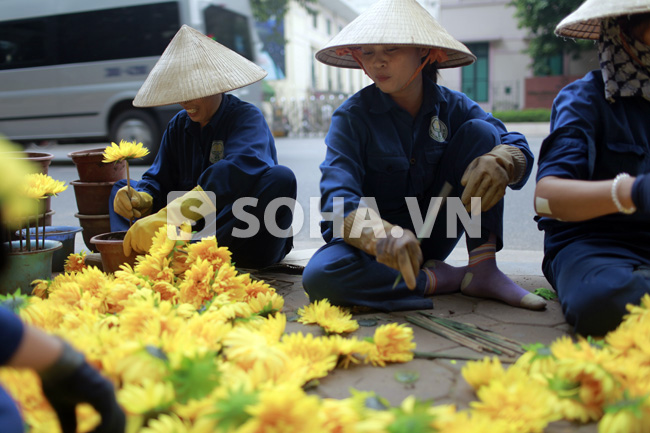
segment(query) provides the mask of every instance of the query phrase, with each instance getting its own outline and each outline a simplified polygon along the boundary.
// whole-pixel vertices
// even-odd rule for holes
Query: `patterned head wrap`
[[[618,98],[640,96],[650,101],[650,47],[623,31],[618,18],[613,17],[602,20],[599,41],[599,55],[600,65],[605,83],[605,98],[612,103]]]

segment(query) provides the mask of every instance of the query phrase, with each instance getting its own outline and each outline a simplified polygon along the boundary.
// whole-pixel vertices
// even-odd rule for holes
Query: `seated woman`
[[[567,322],[574,326],[576,332],[585,335],[602,335],[617,327],[626,312],[626,303],[638,303],[643,295],[650,292],[650,175],[650,79],[650,1],[605,0],[588,0],[558,25],[556,32],[559,36],[598,40],[600,68],[564,88],[555,99],[552,112],[550,135],[544,140],[540,153],[535,196],[535,205],[539,226],[545,233],[543,272],[558,293]]]
[[[303,276],[303,285],[312,301],[328,298],[332,303],[345,306],[362,306],[385,311],[432,308],[431,295],[461,291],[466,295],[497,299],[521,308],[544,309],[544,300],[520,287],[498,269],[494,255],[502,246],[504,193],[507,187],[519,190],[527,181],[534,159],[525,139],[521,134],[507,131],[504,125],[463,94],[435,84],[436,69],[468,65],[476,57],[461,43],[448,34],[432,16],[414,0],[380,0],[354,20],[316,54],[316,58],[327,65],[362,69],[375,82],[351,97],[335,111],[326,139],[327,153],[321,168],[322,212],[335,216],[322,224],[323,236],[327,244],[317,251],[306,267]],[[453,187],[447,203],[454,201],[469,208],[474,196],[482,200],[472,211],[481,215],[479,231],[467,237],[469,265],[454,268],[444,262],[462,236],[464,227],[446,219],[446,205],[442,207],[430,234],[419,240],[413,233],[446,183]],[[393,287],[400,273],[404,278]]]
[[[179,192],[187,192],[180,201],[208,206],[209,194],[215,199],[210,205],[216,208],[216,216],[199,232],[208,236],[215,235],[220,245],[229,247],[234,261],[241,267],[264,267],[281,261],[293,246],[293,236],[275,236],[269,229],[264,218],[267,205],[277,198],[295,199],[297,190],[295,175],[289,168],[278,164],[274,139],[261,111],[251,103],[245,102],[226,92],[257,82],[267,74],[263,69],[238,54],[185,24],[177,33],[141,87],[133,102],[134,106],[149,107],[179,103],[183,109],[170,121],[164,133],[158,155],[141,180],[129,188],[124,181],[115,182],[109,202],[110,221],[112,231],[128,230],[124,241],[125,255],[134,250],[139,253],[147,252],[151,246],[153,234],[165,223],[181,224],[171,219],[170,198]],[[288,233],[292,220],[292,209],[282,205],[275,215],[275,226]],[[252,218],[257,220],[259,229],[250,228]],[[130,228],[129,219],[139,219]]]

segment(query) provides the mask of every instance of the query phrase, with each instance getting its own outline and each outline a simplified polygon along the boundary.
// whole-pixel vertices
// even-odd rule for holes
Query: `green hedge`
[[[504,122],[550,122],[551,109],[525,109],[523,110],[518,110],[496,111],[491,114],[495,117]]]

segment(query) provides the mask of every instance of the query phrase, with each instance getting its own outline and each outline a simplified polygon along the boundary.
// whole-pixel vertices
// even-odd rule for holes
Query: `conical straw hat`
[[[252,62],[187,25],[183,25],[171,41],[139,90],[133,102],[135,107],[149,107],[173,104],[226,92],[249,85],[262,79],[267,75],[266,71]]]
[[[462,66],[472,63],[477,59],[466,46],[454,38],[415,0],[380,0],[361,14],[344,28],[323,48],[316,53],[316,58],[323,63],[328,65],[347,68],[361,68],[350,54],[337,53],[337,49],[346,48],[367,44],[404,45],[443,49],[449,59],[438,64],[439,69]]]
[[[563,19],[557,26],[554,32],[559,36],[563,36],[573,38],[598,40],[600,33],[600,21],[604,18],[650,12],[650,0],[586,0],[581,6],[572,13]]]

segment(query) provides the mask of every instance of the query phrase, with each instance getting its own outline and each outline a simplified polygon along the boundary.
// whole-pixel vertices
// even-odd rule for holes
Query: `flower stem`
[[[130,185],[130,176],[129,165],[128,160],[125,160],[126,165],[127,179],[127,189],[129,201],[131,201],[132,197],[132,189]],[[129,226],[131,227],[133,223],[133,218],[129,218]]]

